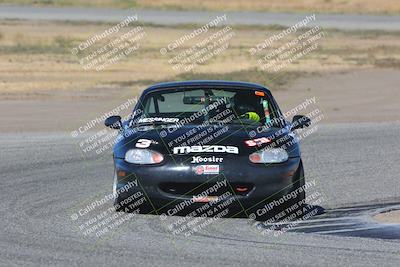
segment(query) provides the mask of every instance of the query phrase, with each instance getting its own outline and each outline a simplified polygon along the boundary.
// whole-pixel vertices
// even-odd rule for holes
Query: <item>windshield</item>
[[[273,120],[276,113],[266,92],[247,89],[180,89],[170,89],[152,92],[146,95],[140,104],[141,116],[137,121],[139,123],[160,123],[164,124],[175,123],[200,124],[207,123],[242,124],[264,125]]]

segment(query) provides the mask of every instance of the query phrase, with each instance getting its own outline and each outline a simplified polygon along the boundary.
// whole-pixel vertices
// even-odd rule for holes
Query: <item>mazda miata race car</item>
[[[252,83],[223,81],[188,81],[157,84],[144,90],[128,119],[121,121],[121,116],[112,116],[106,119],[105,125],[119,131],[113,150],[113,155],[115,170],[113,190],[115,201],[114,205],[117,211],[131,211],[143,213],[174,215],[188,214],[204,216],[246,216],[252,212],[260,216],[272,210],[290,205],[302,205],[305,199],[303,166],[295,130],[310,125],[310,119],[301,115],[296,115],[291,122],[286,121],[270,91],[266,87]]]

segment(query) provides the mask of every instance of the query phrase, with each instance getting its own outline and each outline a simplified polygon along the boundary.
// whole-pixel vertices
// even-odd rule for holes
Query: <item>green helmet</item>
[[[244,114],[242,115],[248,119],[252,120],[256,122],[259,122],[260,120],[260,116],[255,112],[247,112]]]

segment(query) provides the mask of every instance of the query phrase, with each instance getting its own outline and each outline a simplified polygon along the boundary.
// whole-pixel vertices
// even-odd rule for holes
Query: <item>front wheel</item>
[[[298,192],[297,196],[295,200],[296,203],[301,204],[301,206],[305,204],[304,202],[306,198],[305,188],[305,182],[304,171],[302,161],[300,161],[300,163],[295,175],[295,179],[294,184],[295,182],[295,187],[292,191],[297,190]]]
[[[288,215],[293,214],[301,215],[303,212],[303,208],[305,204],[306,195],[305,190],[305,184],[304,171],[302,161],[300,161],[300,164],[293,177],[293,185],[294,185],[290,193],[286,194],[293,196],[288,202],[286,205],[287,211],[288,211]]]
[[[117,190],[118,178],[117,180],[117,175],[116,172],[114,175],[113,188],[114,204],[114,208],[116,212],[126,212],[128,213],[133,212],[143,214],[154,214],[155,212],[146,196],[144,203],[140,203],[137,205],[131,206],[139,199],[131,199],[132,195],[128,195],[118,194]]]
[[[114,204],[115,211],[120,212],[124,211],[122,207],[122,205],[120,205],[120,201],[118,196],[117,193],[117,185],[118,181],[116,172],[114,172],[113,184],[112,193],[113,191],[114,200]]]

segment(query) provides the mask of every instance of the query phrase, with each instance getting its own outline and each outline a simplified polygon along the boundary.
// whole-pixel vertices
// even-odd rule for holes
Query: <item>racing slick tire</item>
[[[305,181],[304,175],[304,171],[302,161],[300,163],[296,171],[293,176],[293,185],[291,191],[285,195],[289,195],[294,192],[298,192],[295,197],[288,200],[286,202],[279,206],[274,207],[273,209],[266,213],[262,215],[257,215],[254,219],[258,221],[266,221],[270,220],[274,218],[279,217],[276,221],[284,220],[286,218],[294,214],[297,219],[297,211],[301,210],[301,215],[303,212],[303,208],[305,205],[305,201],[306,195],[304,189]],[[250,213],[256,213],[257,209],[261,208],[265,205],[271,200],[266,201],[268,202],[263,202],[250,210]],[[284,211],[285,216],[278,216]],[[303,190],[300,190],[301,187]]]
[[[127,205],[123,204],[123,203],[125,199],[123,196],[117,194],[117,182],[118,184],[117,176],[116,172],[114,172],[113,191],[114,197],[114,201],[113,205],[116,212],[135,212],[143,214],[149,214],[153,212],[153,210],[148,203],[147,198],[146,199],[146,203],[142,204],[138,207],[131,209]]]
[[[305,205],[306,194],[304,188],[305,183],[304,170],[303,165],[301,160],[298,168],[295,173],[294,178],[294,184],[293,188],[289,194],[295,192],[297,192],[296,197],[295,197],[288,201],[285,206],[286,209],[290,208],[290,212],[287,212],[287,216],[289,216],[293,214],[300,215],[298,214],[303,214],[303,208]],[[297,211],[301,211],[300,213],[296,213]]]

